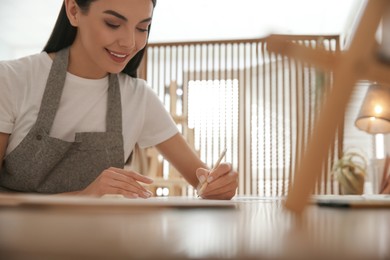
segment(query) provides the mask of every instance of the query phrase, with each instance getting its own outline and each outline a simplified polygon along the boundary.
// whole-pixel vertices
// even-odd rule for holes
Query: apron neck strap
[[[118,75],[116,74],[109,74],[109,84],[107,104],[106,123],[106,131],[111,132],[121,132],[122,134],[122,114],[121,97],[119,84],[118,79]]]
[[[49,133],[57,111],[64,85],[65,81],[68,64],[69,48],[65,48],[57,52],[54,59],[50,70],[42,100],[36,123],[48,133]]]

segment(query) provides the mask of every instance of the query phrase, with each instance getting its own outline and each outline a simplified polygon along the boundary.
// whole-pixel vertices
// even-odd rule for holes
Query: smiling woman
[[[97,59],[101,59],[108,54],[115,63],[110,65],[107,64],[108,68],[99,68],[104,76],[105,71],[117,73],[119,68],[123,69],[125,73],[131,76],[136,76],[136,71],[143,56],[144,50],[146,43],[155,1],[126,1],[128,6],[116,6],[116,10],[123,10],[119,11],[111,10],[117,1],[110,3],[106,1],[84,1],[78,0],[76,5],[76,1],[65,1],[54,29],[43,51],[50,53],[55,52],[74,43],[71,53],[71,60],[74,60],[78,67],[86,70],[91,67],[88,63],[88,60],[95,63]],[[86,75],[81,72],[75,73],[76,75],[90,77],[94,78],[96,76],[88,74],[97,72],[85,71]],[[69,72],[74,72],[73,64],[71,62]],[[112,46],[113,42],[121,46]],[[120,14],[125,11],[128,14]],[[89,59],[85,59],[86,54]],[[124,69],[122,65],[126,65]],[[105,50],[106,54],[102,53]],[[96,75],[100,77],[103,75]]]
[[[15,60],[0,62],[0,147],[0,192],[29,192],[50,194],[59,193],[78,195],[99,196],[106,194],[119,194],[132,198],[147,198],[153,195],[143,184],[151,184],[153,180],[134,171],[124,170],[124,163],[131,154],[136,144],[143,148],[153,146],[196,188],[201,184],[199,180],[212,179],[202,193],[204,199],[231,199],[235,194],[237,186],[237,172],[232,171],[232,165],[224,163],[211,172],[187,144],[164,106],[145,81],[137,78],[136,72],[142,58],[149,33],[156,0],[65,0],[54,29],[43,52]]]

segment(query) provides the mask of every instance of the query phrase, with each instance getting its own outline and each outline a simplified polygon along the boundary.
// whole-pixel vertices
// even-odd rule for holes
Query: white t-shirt
[[[36,121],[52,62],[46,51],[38,54],[11,61],[0,61],[0,132],[11,134],[6,151],[7,156],[25,137]],[[156,145],[168,139],[178,132],[176,125],[157,96],[144,80],[133,78],[120,72],[119,79],[122,107],[122,123],[125,155],[124,159],[128,158],[136,143],[143,148]],[[60,103],[51,131],[50,136],[69,141],[74,141],[75,132],[106,132],[106,119],[108,84],[108,76],[102,79],[93,80],[83,78],[67,73],[65,84]]]

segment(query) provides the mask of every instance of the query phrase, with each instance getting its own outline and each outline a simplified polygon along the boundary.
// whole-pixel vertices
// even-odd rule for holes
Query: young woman
[[[65,0],[51,36],[42,53],[12,61],[0,62],[0,157],[1,163],[0,192],[33,192],[50,194],[61,193],[80,195],[101,196],[105,194],[121,194],[127,197],[149,198],[152,194],[141,183],[150,184],[153,180],[136,172],[123,170],[125,160],[129,157],[136,143],[142,147],[156,146],[160,152],[186,179],[190,184],[197,188],[204,183],[209,182],[200,196],[209,199],[231,199],[235,194],[237,186],[237,172],[233,171],[230,164],[224,163],[211,172],[189,147],[160,101],[144,81],[135,77],[146,46],[156,0]]]

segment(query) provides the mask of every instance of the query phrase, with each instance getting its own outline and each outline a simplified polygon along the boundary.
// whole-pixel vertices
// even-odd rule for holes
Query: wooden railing
[[[324,72],[301,62],[266,52],[267,38],[256,39],[195,42],[155,43],[150,44],[139,72],[141,78],[146,79],[174,117],[182,119],[179,123],[184,135],[188,135],[188,129],[194,129],[193,141],[195,149],[199,150],[201,158],[210,166],[215,162],[221,150],[227,147],[226,161],[232,162],[234,167],[239,171],[239,185],[238,194],[245,195],[282,196],[286,194],[297,167],[296,163],[301,156],[316,119],[317,114],[328,91],[327,87],[332,80],[331,72]],[[323,172],[314,192],[318,194],[338,193],[338,186],[331,174],[331,166],[342,150],[343,129],[341,126],[328,155],[328,159],[323,168]],[[285,39],[316,48],[323,48],[331,52],[340,52],[339,36],[335,35],[284,35]]]

